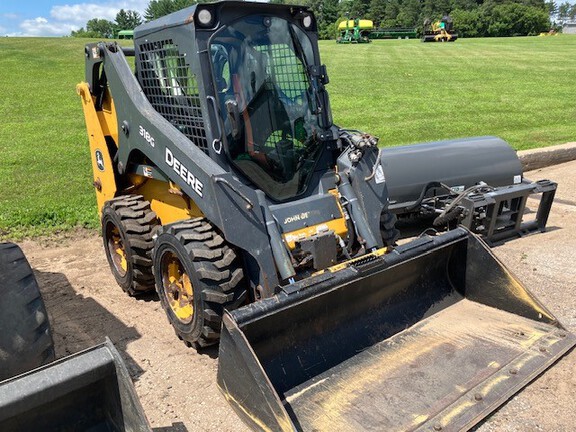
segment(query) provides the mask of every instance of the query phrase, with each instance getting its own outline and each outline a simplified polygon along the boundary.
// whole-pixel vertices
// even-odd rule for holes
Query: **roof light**
[[[309,29],[312,25],[312,19],[311,15],[305,15],[302,21],[303,25],[306,29]]]
[[[207,9],[201,9],[198,13],[197,17],[200,24],[207,26],[212,23],[212,16],[211,12]]]

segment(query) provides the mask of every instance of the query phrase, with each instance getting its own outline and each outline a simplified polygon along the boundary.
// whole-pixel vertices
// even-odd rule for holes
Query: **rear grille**
[[[203,151],[208,155],[208,148],[196,77],[191,71],[185,60],[184,56],[179,52],[178,47],[172,40],[168,40],[144,43],[140,45],[138,71],[140,78],[140,83],[146,96],[156,111],[169,121]]]

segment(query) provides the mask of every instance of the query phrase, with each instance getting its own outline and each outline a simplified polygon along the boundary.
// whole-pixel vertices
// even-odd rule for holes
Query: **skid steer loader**
[[[422,42],[455,42],[458,38],[458,33],[453,28],[453,19],[448,15],[444,15],[442,19],[434,22],[429,19],[425,19],[423,26],[423,33],[421,39]]]
[[[330,80],[319,56],[315,17],[307,7],[228,1],[194,6],[135,28],[134,48],[123,48],[112,42],[86,45],[86,82],[78,85],[86,120],[105,251],[116,280],[131,296],[155,288],[176,334],[189,345],[201,347],[220,342],[218,386],[245,423],[258,430],[460,430],[473,426],[574,346],[575,338],[507,271],[480,239],[462,227],[436,237],[424,236],[396,248],[395,216],[389,211],[386,178],[375,136],[334,126],[326,86]],[[125,57],[134,56],[134,71]]]

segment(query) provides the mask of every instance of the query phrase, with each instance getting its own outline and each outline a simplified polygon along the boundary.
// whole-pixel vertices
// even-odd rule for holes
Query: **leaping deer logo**
[[[102,152],[100,150],[96,150],[95,154],[96,158],[96,162],[97,166],[100,171],[104,171],[104,161]]]

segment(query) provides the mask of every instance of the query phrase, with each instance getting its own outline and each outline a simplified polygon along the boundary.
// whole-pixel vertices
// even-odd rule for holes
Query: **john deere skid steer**
[[[136,28],[133,48],[123,48],[112,42],[86,45],[86,82],[78,85],[86,120],[105,250],[114,276],[127,294],[136,295],[155,288],[178,337],[197,348],[220,342],[218,382],[223,394],[246,423],[257,430],[459,430],[471,427],[538,375],[574,345],[575,339],[500,263],[481,240],[462,226],[439,236],[424,236],[396,248],[395,217],[388,208],[387,179],[377,137],[333,125],[327,90],[328,74],[319,57],[315,16],[306,7],[231,1],[193,6]],[[134,71],[126,59],[134,55]]]

